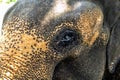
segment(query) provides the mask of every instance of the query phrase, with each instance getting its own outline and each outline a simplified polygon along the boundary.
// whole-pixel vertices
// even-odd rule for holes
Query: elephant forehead
[[[87,10],[92,11],[96,6],[96,8],[98,7],[94,4],[88,1],[77,1],[77,0],[72,2],[72,4],[70,4],[70,0],[54,0],[51,5],[52,5],[49,9],[49,10],[45,12],[44,19],[43,17],[41,21],[41,25],[43,25],[43,26],[51,23],[52,19],[53,20],[61,19],[61,17],[64,17],[65,20],[68,15],[70,17],[68,17],[71,21],[73,18],[73,17],[77,19],[76,17],[80,18],[78,17],[81,17],[78,15],[84,14],[84,11],[89,11]]]

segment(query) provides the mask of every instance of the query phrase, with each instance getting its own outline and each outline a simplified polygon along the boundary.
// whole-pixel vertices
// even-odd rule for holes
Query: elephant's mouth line
[[[62,60],[57,64],[56,65],[54,68],[52,75],[52,80],[59,80],[61,78],[58,78],[62,75],[58,72],[64,71],[62,72],[66,71],[64,70],[66,66],[65,67],[66,63],[67,63],[73,60],[73,58],[69,57],[67,58],[66,58]],[[64,68],[63,70],[63,66],[64,64]],[[65,76],[65,75],[64,74],[64,76]]]

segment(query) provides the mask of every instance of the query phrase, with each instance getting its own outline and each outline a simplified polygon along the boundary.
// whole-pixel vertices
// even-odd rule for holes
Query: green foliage
[[[0,0],[1,3],[3,1],[1,0]]]
[[[16,0],[0,0],[0,2],[9,3],[18,1]]]
[[[6,3],[15,2],[17,1],[15,0],[7,0]]]

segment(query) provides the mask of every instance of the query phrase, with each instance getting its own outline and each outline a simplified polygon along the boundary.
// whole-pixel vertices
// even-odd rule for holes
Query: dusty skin
[[[16,4],[8,10],[4,18],[3,22],[2,31],[2,35],[0,39],[0,80],[114,80],[112,76],[112,71],[114,75],[116,65],[119,57],[117,56],[119,52],[119,41],[120,35],[116,33],[120,31],[117,24],[117,26],[113,28],[109,27],[109,21],[107,21],[106,13],[104,11],[104,7],[102,1],[84,0],[86,1],[78,0],[23,0],[18,0]],[[114,53],[110,46],[118,48]],[[116,46],[113,40],[114,38],[118,44]],[[118,39],[115,38],[114,34],[117,34]],[[115,80],[119,80],[118,75]],[[111,75],[111,79],[109,79],[110,77]],[[115,53],[115,55],[112,54]]]

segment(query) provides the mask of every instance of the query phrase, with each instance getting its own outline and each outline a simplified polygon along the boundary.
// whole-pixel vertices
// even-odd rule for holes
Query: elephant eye
[[[70,29],[67,29],[60,31],[55,37],[52,43],[53,43],[53,48],[58,51],[59,51],[59,52],[67,49],[71,49],[73,47],[78,44],[79,35],[78,35],[77,31],[75,31]]]
[[[72,44],[73,44],[73,42],[77,39],[76,34],[75,32],[70,30],[67,30],[58,36],[58,40],[56,44],[60,47],[66,47]]]

